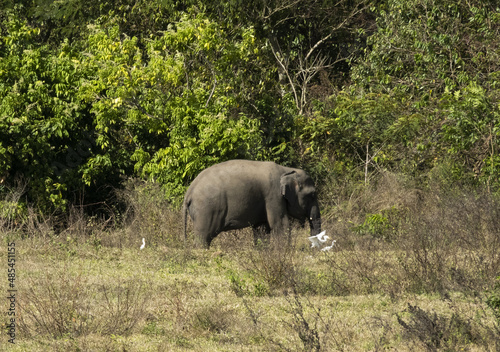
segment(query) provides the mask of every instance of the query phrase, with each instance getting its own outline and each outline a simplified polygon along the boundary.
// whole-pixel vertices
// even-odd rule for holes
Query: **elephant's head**
[[[319,206],[315,187],[311,178],[302,170],[293,170],[282,175],[280,180],[281,192],[287,203],[287,210],[289,215],[303,222],[307,219],[309,222],[311,231],[311,235],[315,235],[321,232],[321,220]]]

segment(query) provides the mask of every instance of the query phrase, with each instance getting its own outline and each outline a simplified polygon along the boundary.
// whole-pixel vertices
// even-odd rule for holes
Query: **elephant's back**
[[[257,188],[263,185],[270,186],[271,180],[279,180],[279,177],[283,171],[283,167],[273,162],[265,161],[237,160],[230,160],[209,167],[201,172],[190,185],[186,194],[186,199],[192,194],[202,193],[205,195],[209,192],[217,193],[221,191],[230,189],[233,193],[242,188]]]
[[[283,168],[281,166],[273,162],[267,161],[237,160],[232,160],[216,164],[204,170],[196,177],[195,181],[198,179],[210,178],[215,177],[222,180],[231,180],[235,178],[244,179],[255,179],[264,176],[278,175],[280,173],[279,168]]]

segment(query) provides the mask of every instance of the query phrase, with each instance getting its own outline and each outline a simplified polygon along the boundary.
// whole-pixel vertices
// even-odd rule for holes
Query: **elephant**
[[[289,229],[289,217],[298,219],[303,226],[308,219],[312,236],[321,232],[321,222],[320,211],[314,182],[306,172],[300,169],[282,166],[270,161],[232,160],[211,166],[199,173],[188,188],[186,192],[183,204],[184,228],[184,240],[186,240],[187,218],[188,212],[193,224],[193,230],[198,243],[208,249],[212,241],[220,232],[252,226],[254,234],[254,241],[257,241],[260,227],[264,227],[266,234],[282,234]]]

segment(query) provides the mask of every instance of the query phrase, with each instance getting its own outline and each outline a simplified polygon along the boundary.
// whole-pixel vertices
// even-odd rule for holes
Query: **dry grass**
[[[130,247],[131,243],[126,243],[126,239],[133,239],[133,244],[141,243],[141,237],[147,238],[148,244],[153,246],[164,245],[177,248],[182,245],[183,241],[182,231],[183,225],[183,219],[180,212],[173,210],[171,206],[165,198],[164,193],[159,184],[150,182],[145,182],[138,180],[131,180],[126,183],[125,189],[117,192],[118,198],[128,205],[123,214],[120,214],[123,230],[114,241]]]
[[[499,236],[500,216],[497,198],[488,194],[460,191],[432,192],[416,191],[406,181],[387,174],[380,182],[338,202],[335,210],[325,214],[324,228],[338,243],[329,253],[310,249],[306,229],[293,228],[291,243],[275,238],[266,246],[254,247],[250,230],[233,231],[219,236],[210,250],[183,248],[177,237],[181,229],[180,215],[161,199],[155,185],[137,184],[123,194],[130,207],[121,216],[125,225],[117,227],[74,210],[66,228],[58,234],[43,230],[50,220],[31,217],[32,225],[19,229],[11,224],[1,229],[4,240],[16,241],[19,294],[16,347],[0,343],[0,350],[67,351],[368,351],[392,350],[403,351],[496,351],[500,346],[496,299],[500,294],[500,285],[495,285],[500,256]],[[141,237],[146,237],[147,248],[139,250]],[[6,254],[1,252],[0,261],[6,262]],[[30,228],[29,237],[23,233]]]
[[[72,274],[68,273],[68,266],[51,273],[44,273],[38,278],[30,277],[24,279],[26,286],[21,288],[22,293],[18,301],[20,317],[18,323],[20,334],[30,338],[45,336],[56,339],[65,337],[74,338],[84,335],[98,334],[103,335],[127,335],[131,333],[136,325],[144,320],[146,305],[145,287],[146,283],[139,278],[123,279],[114,279],[112,284],[107,283],[107,279],[93,277],[90,271],[81,270]]]

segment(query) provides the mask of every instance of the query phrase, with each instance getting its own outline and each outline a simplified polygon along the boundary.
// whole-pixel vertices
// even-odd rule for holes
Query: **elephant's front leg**
[[[274,238],[281,238],[286,235],[288,235],[288,239],[289,245],[291,242],[290,233],[290,229],[288,215],[285,213],[279,213],[277,214],[269,214],[268,216],[269,220],[269,224],[271,231],[272,236],[277,236]]]

